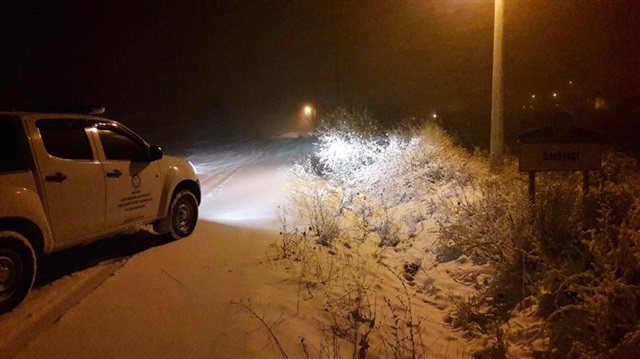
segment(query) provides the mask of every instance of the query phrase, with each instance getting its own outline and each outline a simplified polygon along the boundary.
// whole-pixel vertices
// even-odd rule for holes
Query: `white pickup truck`
[[[0,313],[9,311],[21,302],[30,290],[35,278],[37,257],[151,224],[156,232],[177,239],[190,235],[196,226],[201,195],[199,182],[193,166],[186,160],[164,155],[159,147],[150,145],[122,124],[96,115],[103,112],[68,113],[64,112],[0,112]]]

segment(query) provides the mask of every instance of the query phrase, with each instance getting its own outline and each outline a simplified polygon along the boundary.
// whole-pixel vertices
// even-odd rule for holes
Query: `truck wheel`
[[[188,190],[181,190],[174,195],[169,212],[169,232],[167,233],[171,238],[175,240],[189,236],[195,228],[198,217],[198,204],[195,195]]]
[[[0,313],[8,312],[20,303],[25,297],[32,287],[35,278],[36,270],[36,258],[32,247],[26,238],[17,232],[9,231],[0,231]]]

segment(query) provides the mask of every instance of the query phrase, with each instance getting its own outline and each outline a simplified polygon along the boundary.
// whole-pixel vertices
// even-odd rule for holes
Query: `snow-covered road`
[[[147,234],[140,234],[106,242],[105,248],[116,246],[123,241],[151,241],[148,246],[137,247],[121,256],[108,254],[94,263],[41,284],[16,311],[0,317],[0,357],[35,358],[161,358],[171,357],[220,358],[265,357],[264,347],[267,343],[263,333],[246,333],[256,325],[249,317],[237,313],[238,308],[230,301],[248,299],[277,305],[283,288],[272,285],[285,280],[282,274],[265,266],[258,267],[265,259],[265,250],[277,238],[279,225],[277,207],[286,201],[287,172],[292,160],[303,153],[308,145],[301,140],[278,140],[256,146],[244,147],[245,155],[228,150],[225,162],[213,153],[193,151],[189,156],[201,173],[203,201],[200,207],[200,220],[194,234],[184,240],[163,244]],[[127,260],[130,252],[137,253]]]

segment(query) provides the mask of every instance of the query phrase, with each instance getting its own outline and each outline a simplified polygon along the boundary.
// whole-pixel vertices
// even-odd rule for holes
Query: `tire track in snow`
[[[63,278],[56,282],[55,286],[46,286],[32,292],[19,307],[10,312],[0,316],[0,358],[12,358],[28,345],[30,341],[34,339],[54,325],[68,312],[125,265],[128,258],[106,262],[82,272]]]

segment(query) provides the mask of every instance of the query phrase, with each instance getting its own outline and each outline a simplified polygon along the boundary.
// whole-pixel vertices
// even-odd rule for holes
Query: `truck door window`
[[[149,157],[146,146],[136,141],[132,138],[123,133],[117,132],[111,129],[103,128],[98,128],[98,134],[104,150],[105,156],[107,160],[146,161]]]
[[[65,159],[82,160],[92,160],[94,159],[90,143],[84,128],[84,122],[75,120],[41,120],[36,123],[39,130],[47,152],[53,156]]]
[[[29,170],[31,161],[30,158],[30,150],[27,141],[26,134],[18,117],[12,117],[0,116],[0,173],[7,172]]]

